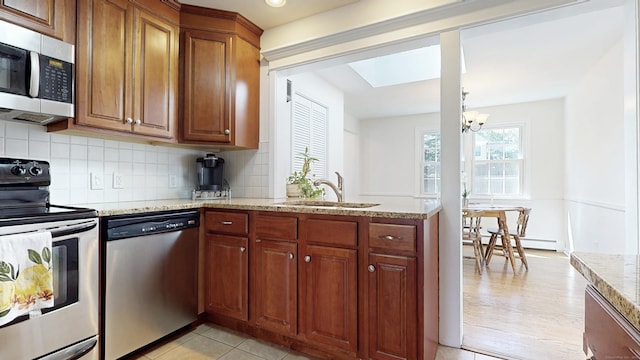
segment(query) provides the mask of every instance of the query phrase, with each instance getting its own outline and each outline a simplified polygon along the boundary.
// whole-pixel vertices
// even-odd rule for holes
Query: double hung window
[[[472,193],[476,195],[497,196],[516,196],[522,194],[523,186],[524,159],[523,152],[522,139],[523,127],[510,125],[501,127],[484,128],[473,134],[473,153],[471,157],[473,166],[472,171]]]

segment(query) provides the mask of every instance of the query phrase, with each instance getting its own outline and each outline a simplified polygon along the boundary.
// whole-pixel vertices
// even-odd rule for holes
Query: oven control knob
[[[33,176],[39,176],[41,173],[42,175],[43,170],[42,168],[37,166],[34,166],[29,169],[29,173]]]
[[[13,175],[20,176],[24,176],[26,173],[26,169],[21,165],[15,165],[10,170]]]

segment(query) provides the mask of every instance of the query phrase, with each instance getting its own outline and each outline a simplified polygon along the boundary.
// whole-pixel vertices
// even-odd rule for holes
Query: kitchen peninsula
[[[395,204],[355,202],[344,203],[322,202],[301,203],[284,199],[237,199],[200,201],[192,200],[168,200],[97,204],[100,217],[197,208],[201,209],[199,272],[199,310],[202,319],[317,357],[384,359],[391,357],[399,359],[434,359],[438,344],[438,215],[441,207],[437,201],[413,200]]]
[[[640,255],[619,255],[594,253],[574,252],[571,256],[570,260],[573,267],[584,276],[588,283],[585,293],[585,316],[584,349],[592,352],[595,359],[617,358],[634,359],[640,358]]]

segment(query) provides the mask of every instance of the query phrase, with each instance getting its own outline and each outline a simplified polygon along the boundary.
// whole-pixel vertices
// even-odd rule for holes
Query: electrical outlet
[[[90,176],[90,182],[91,182],[90,186],[92,190],[97,190],[102,189],[104,188],[104,184],[102,174],[95,173],[91,173]]]
[[[124,188],[123,180],[122,175],[117,173],[113,173],[113,188],[116,189],[120,189]]]
[[[169,188],[176,188],[178,184],[178,182],[177,175],[173,174],[170,174],[169,177]]]

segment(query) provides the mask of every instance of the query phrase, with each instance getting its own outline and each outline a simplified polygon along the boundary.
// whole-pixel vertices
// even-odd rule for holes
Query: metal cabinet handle
[[[246,248],[244,247],[240,247],[240,250],[243,254],[245,252]]]
[[[294,258],[294,254],[293,253],[289,253],[289,259],[293,259]]]
[[[305,256],[304,259],[304,261],[308,263],[309,262],[311,261],[311,257],[309,256]]]
[[[231,225],[234,223],[231,221],[221,221],[220,224],[225,225]]]
[[[225,135],[229,135],[230,134],[230,130],[229,129],[225,129],[224,132]]]
[[[135,120],[135,125],[140,125],[141,124],[141,120],[140,119],[136,119],[138,120]]]
[[[131,124],[133,123],[133,119],[129,117],[125,119],[125,123],[127,124]]]
[[[367,269],[368,269],[369,272],[375,272],[375,270],[376,270],[374,265],[369,265]]]
[[[388,241],[395,240],[401,240],[402,238],[398,236],[386,235],[380,235],[379,238],[386,240],[390,240]]]

